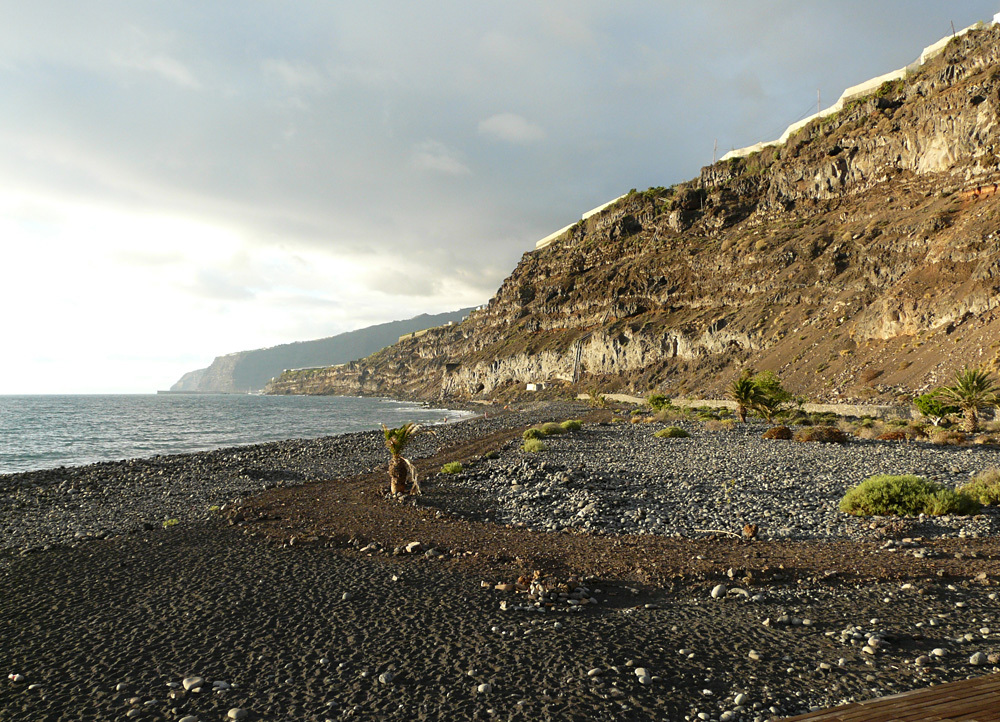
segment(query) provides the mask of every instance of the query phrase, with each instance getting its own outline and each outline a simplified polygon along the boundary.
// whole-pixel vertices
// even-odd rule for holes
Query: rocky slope
[[[552,245],[526,254],[486,308],[459,325],[398,344],[356,363],[272,384],[272,392],[333,393],[502,398],[523,391],[526,382],[549,382],[562,393],[596,387],[645,395],[655,389],[670,394],[718,394],[744,366],[777,371],[794,392],[824,400],[891,399],[942,383],[964,364],[997,369],[1000,364],[1000,255],[998,251],[1000,160],[1000,29],[992,26],[953,40],[944,53],[904,80],[890,83],[794,135],[786,145],[704,168],[699,178],[678,186],[631,193],[606,210],[576,225]]]
[[[338,364],[365,356],[396,342],[400,336],[448,323],[458,323],[474,309],[469,308],[453,312],[431,315],[424,314],[410,319],[381,324],[321,339],[280,345],[268,348],[237,352],[217,357],[209,367],[186,373],[169,391],[184,393],[243,393],[262,390],[269,381],[287,369],[297,369]]]

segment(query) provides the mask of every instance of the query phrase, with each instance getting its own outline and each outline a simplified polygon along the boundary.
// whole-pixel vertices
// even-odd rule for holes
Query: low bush
[[[835,413],[831,412],[815,412],[808,415],[813,425],[834,425],[843,420],[842,417]]]
[[[648,405],[653,409],[657,411],[661,411],[667,407],[671,406],[671,399],[661,394],[651,394],[647,400]]]
[[[815,423],[810,415],[799,409],[792,409],[778,414],[784,425],[796,425],[811,426]]]
[[[177,518],[171,518],[163,521],[163,528],[167,529],[180,523]]]
[[[664,423],[681,420],[685,420],[691,418],[690,409],[671,406],[657,412],[652,418],[656,422]]]
[[[550,435],[556,435],[566,433],[567,430],[557,422],[547,422],[538,427],[542,433],[547,436]]]
[[[523,432],[523,440],[539,439],[543,437],[544,433],[540,429],[532,427],[528,429]]]
[[[671,426],[660,430],[654,433],[654,436],[658,438],[689,438],[691,434],[681,427]]]
[[[973,443],[979,445],[996,445],[998,442],[998,437],[990,435],[984,435],[982,436],[978,436],[974,439]]]
[[[914,475],[877,475],[871,477],[847,492],[839,504],[840,511],[857,516],[882,516],[886,515],[905,516],[923,514],[934,515],[952,514],[969,515],[979,510],[979,503],[969,496]]]
[[[761,437],[765,439],[782,440],[790,440],[793,438],[793,434],[790,428],[786,426],[776,426],[767,430]]]
[[[583,425],[580,420],[567,420],[561,423],[561,427],[565,430],[571,432],[579,431]]]
[[[924,513],[934,516],[939,516],[951,514],[962,515],[971,515],[980,512],[981,504],[969,495],[946,488],[942,488],[930,496]]]
[[[876,438],[877,440],[886,441],[904,441],[908,439],[906,431],[896,430],[894,431],[889,431],[879,434]]]
[[[492,450],[487,452],[483,455],[483,459],[490,460],[496,459],[500,456],[499,452],[495,450]]]
[[[731,420],[714,420],[706,422],[705,427],[706,431],[718,432],[732,429],[735,425],[735,421]]]
[[[992,467],[981,472],[959,488],[959,492],[967,495],[984,505],[995,506],[1000,504],[1000,469]]]
[[[541,439],[537,438],[534,438],[525,440],[523,447],[524,452],[535,453],[545,451],[547,447]]]
[[[463,464],[459,462],[450,462],[443,465],[440,472],[447,474],[457,474],[463,472]]]
[[[940,445],[947,445],[960,446],[967,444],[967,438],[964,433],[957,431],[946,431],[942,430],[931,434],[930,439],[933,444]]]
[[[794,434],[794,440],[800,442],[808,442],[837,443],[842,444],[847,442],[848,438],[845,433],[838,428],[833,426],[815,426],[800,430]]]

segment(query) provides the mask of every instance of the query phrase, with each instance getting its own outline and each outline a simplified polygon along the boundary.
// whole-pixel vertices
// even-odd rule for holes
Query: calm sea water
[[[0,396],[0,474],[164,454],[175,454],[285,439],[308,438],[379,428],[380,422],[392,427],[408,422],[428,423],[456,420],[470,415],[466,412],[429,408],[415,404],[384,399],[341,397],[226,395],[56,395],[48,396]]]

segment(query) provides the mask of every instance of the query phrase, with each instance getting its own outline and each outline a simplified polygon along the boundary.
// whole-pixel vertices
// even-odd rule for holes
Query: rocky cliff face
[[[1000,156],[1000,29],[988,28],[961,37],[914,76],[891,84],[798,132],[786,145],[704,168],[699,178],[672,188],[633,193],[572,229],[551,246],[526,254],[486,308],[458,326],[401,343],[361,361],[273,385],[274,392],[336,393],[503,398],[539,381],[580,391],[592,386],[644,395],[654,389],[671,394],[718,394],[743,366],[776,370],[795,392],[826,400],[890,398],[942,382],[961,365],[1000,367]]]
[[[272,378],[281,375],[284,370],[340,364],[372,353],[396,342],[400,336],[447,323],[458,323],[471,312],[471,308],[448,313],[431,315],[424,314],[410,319],[381,324],[322,339],[280,345],[268,348],[238,352],[217,357],[209,367],[187,373],[170,388],[171,392],[200,393],[244,393],[262,390]]]

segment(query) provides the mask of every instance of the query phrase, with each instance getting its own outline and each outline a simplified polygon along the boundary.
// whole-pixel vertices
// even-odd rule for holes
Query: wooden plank
[[[783,722],[1000,722],[1000,673],[987,676],[938,685],[927,688],[903,692],[888,696],[788,718]]]

